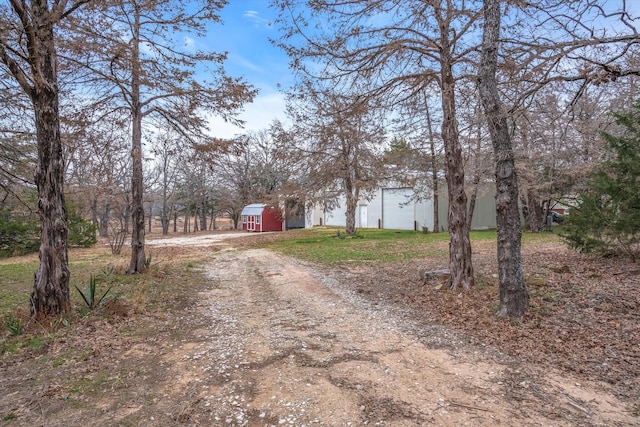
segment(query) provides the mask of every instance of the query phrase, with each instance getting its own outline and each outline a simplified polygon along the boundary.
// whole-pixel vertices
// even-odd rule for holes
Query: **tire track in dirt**
[[[430,349],[400,331],[393,322],[354,305],[333,291],[316,276],[296,262],[263,250],[249,250],[241,252],[230,251],[219,254],[209,274],[216,288],[207,294],[213,335],[207,358],[212,370],[218,365],[218,374],[224,376],[224,384],[203,391],[204,398],[212,401],[213,420],[230,425],[337,425],[391,425],[395,426],[444,425],[497,425],[506,423],[511,415],[502,405],[497,378],[501,374],[489,365],[477,364],[472,365],[455,360],[443,351]]]
[[[198,404],[189,420],[197,425],[206,424],[234,426],[345,426],[366,425],[389,426],[486,426],[509,425],[538,426],[618,426],[637,425],[632,416],[623,411],[624,405],[597,384],[578,384],[574,379],[503,357],[498,351],[474,346],[438,327],[422,327],[410,320],[404,308],[357,296],[357,282],[346,283],[342,274],[330,274],[297,260],[263,250],[219,251],[205,271],[209,281],[194,316],[201,316],[198,325],[209,324],[207,330],[198,330],[199,342],[188,349],[183,361],[176,366],[176,377],[187,378],[187,386],[182,387]],[[452,345],[441,345],[451,339]]]

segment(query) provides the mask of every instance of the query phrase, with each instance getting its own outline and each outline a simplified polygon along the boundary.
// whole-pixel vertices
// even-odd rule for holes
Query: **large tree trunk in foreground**
[[[30,310],[32,315],[54,315],[68,311],[70,307],[67,238],[67,215],[64,198],[63,184],[64,178],[64,163],[60,132],[56,55],[54,43],[53,24],[45,2],[37,3],[32,6],[33,29],[37,42],[29,48],[35,50],[35,63],[31,66],[37,69],[40,79],[35,79],[30,95],[34,107],[37,144],[38,148],[38,161],[35,177],[38,193],[38,210],[41,222],[41,242],[39,251],[40,265],[35,275],[33,290],[30,297]]]
[[[133,66],[132,73],[131,95],[132,111],[132,208],[131,213],[132,219],[131,259],[127,274],[143,273],[145,269],[145,215],[143,203],[143,175],[142,152],[142,109],[140,99],[141,74],[139,53],[140,37],[139,31],[140,25],[140,17],[138,9],[136,9],[133,37],[132,62]]]
[[[142,131],[141,116],[139,107],[134,106],[133,110],[132,155],[132,195],[131,212],[132,224],[131,257],[130,263],[127,273],[130,274],[143,273],[145,269],[145,255],[144,251],[145,247],[145,215],[143,203],[143,177],[141,131]]]
[[[450,289],[454,290],[458,288],[468,290],[474,285],[474,275],[473,271],[471,246],[467,221],[467,199],[464,186],[465,182],[464,168],[461,149],[459,142],[459,134],[456,120],[455,97],[454,88],[455,82],[451,65],[454,60],[446,55],[450,48],[442,48],[442,99],[443,113],[442,136],[444,142],[446,162],[446,177],[448,192],[449,209],[448,214],[448,228],[450,236],[449,252],[450,258],[450,270],[451,276]],[[444,38],[444,43],[448,43]]]
[[[143,178],[142,155],[141,132],[141,121],[136,122],[138,119],[134,113],[133,136],[132,163],[133,168],[132,172],[132,206],[131,213],[132,223],[131,258],[129,267],[127,271],[128,274],[143,273],[145,268],[144,264],[145,258],[145,215],[143,203]]]
[[[507,119],[500,102],[496,78],[497,58],[500,23],[500,0],[484,0],[484,15],[485,19],[481,60],[479,71],[479,91],[488,121],[494,151],[496,182],[497,236],[500,301],[498,317],[522,317],[528,307],[528,294],[524,280],[521,259],[521,228],[518,204],[518,184],[513,151],[509,133]]]

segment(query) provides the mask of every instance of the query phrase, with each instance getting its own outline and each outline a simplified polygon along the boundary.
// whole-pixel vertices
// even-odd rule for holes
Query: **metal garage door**
[[[413,193],[411,188],[397,188],[395,189],[383,189],[382,194],[383,203],[382,201],[383,216],[382,227],[386,229],[391,229],[414,230],[414,204],[411,199]]]

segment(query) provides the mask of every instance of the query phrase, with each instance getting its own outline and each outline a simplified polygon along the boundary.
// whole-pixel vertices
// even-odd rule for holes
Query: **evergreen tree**
[[[625,253],[636,257],[640,248],[640,194],[637,187],[640,182],[640,102],[637,102],[629,113],[614,115],[617,123],[624,131],[618,136],[603,132],[602,136],[609,154],[608,158],[595,170],[587,184],[586,190],[578,194],[579,203],[569,216],[563,236],[569,246],[586,253],[593,252],[603,254]]]

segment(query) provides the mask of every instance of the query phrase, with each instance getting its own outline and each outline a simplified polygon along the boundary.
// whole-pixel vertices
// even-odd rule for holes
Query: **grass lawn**
[[[313,229],[297,230],[283,234],[284,238],[268,241],[262,244],[263,247],[274,250],[284,254],[327,265],[343,263],[372,262],[380,263],[407,260],[423,257],[437,257],[448,258],[449,233],[422,233],[414,231],[405,231],[377,229],[359,229],[355,236],[347,237],[343,229],[330,227],[318,227]],[[557,234],[549,233],[524,233],[522,241],[524,246],[531,243],[558,242]],[[470,236],[473,243],[495,243],[497,236],[495,230],[471,231]]]
[[[161,254],[154,249],[147,249],[148,253],[155,251],[154,258],[147,273],[142,275],[130,275],[124,274],[129,258],[129,254],[112,255],[109,250],[102,247],[84,249],[69,249],[70,285],[72,311],[64,316],[42,323],[29,317],[29,298],[33,285],[34,275],[39,265],[37,254],[1,259],[0,266],[0,354],[39,346],[56,339],[60,326],[84,322],[86,318],[93,317],[98,318],[134,312],[154,310],[164,311],[168,309],[179,299],[179,295],[193,291],[190,285],[198,275],[197,266],[205,254],[189,252],[188,257],[176,256],[172,253]],[[78,289],[88,297],[87,286],[93,276],[95,280],[95,302],[107,293],[102,306],[93,310],[86,304]]]

